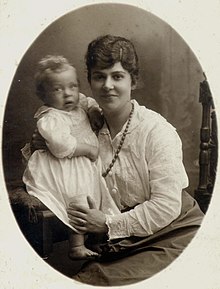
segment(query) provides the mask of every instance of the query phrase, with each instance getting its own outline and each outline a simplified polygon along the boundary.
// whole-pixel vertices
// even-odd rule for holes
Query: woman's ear
[[[132,81],[131,88],[131,90],[135,90],[137,86],[137,81]]]

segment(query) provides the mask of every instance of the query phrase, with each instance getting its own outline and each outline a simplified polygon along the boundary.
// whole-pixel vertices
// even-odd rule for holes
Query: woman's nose
[[[114,85],[111,78],[106,78],[103,85],[103,89],[108,91],[109,90],[113,89],[114,87]]]

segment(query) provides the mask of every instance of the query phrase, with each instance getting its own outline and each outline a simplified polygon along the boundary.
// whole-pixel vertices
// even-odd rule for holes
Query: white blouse
[[[181,208],[181,200],[182,190],[188,186],[188,178],[182,160],[182,143],[174,127],[170,124],[159,114],[138,104],[135,100],[131,100],[134,104],[134,113],[123,146],[115,163],[111,171],[105,179],[109,190],[118,207],[122,211],[129,207],[134,209],[112,216],[106,215],[106,223],[109,230],[108,234],[110,240],[118,238],[128,237],[133,235],[138,236],[145,236],[150,235],[161,229],[171,223],[180,214]],[[121,139],[126,123],[121,131],[112,140],[106,124],[101,130],[99,134],[100,152],[104,172],[110,164]]]

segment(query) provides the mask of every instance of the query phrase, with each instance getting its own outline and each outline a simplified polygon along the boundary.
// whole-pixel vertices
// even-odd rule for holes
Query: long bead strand
[[[102,175],[104,177],[106,177],[111,170],[114,165],[114,164],[116,161],[123,145],[128,131],[128,129],[130,125],[131,120],[134,110],[134,105],[132,102],[132,108],[130,113],[129,116],[126,126],[123,133],[119,144],[117,149],[111,162],[106,170]]]

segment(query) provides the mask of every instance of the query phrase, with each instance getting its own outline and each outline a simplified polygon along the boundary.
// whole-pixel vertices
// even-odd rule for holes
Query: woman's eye
[[[119,80],[123,78],[123,76],[121,75],[115,75],[112,77],[116,80]]]
[[[92,76],[92,79],[96,81],[98,81],[104,79],[104,76],[102,75],[97,75],[99,74]]]

